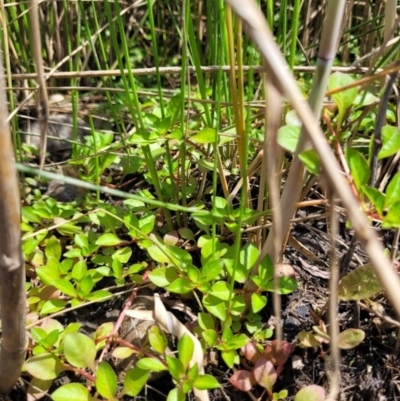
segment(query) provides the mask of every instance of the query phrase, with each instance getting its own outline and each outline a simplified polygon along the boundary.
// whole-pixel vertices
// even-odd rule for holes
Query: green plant
[[[195,388],[203,390],[220,387],[218,383],[213,376],[205,374],[199,374],[197,364],[191,364],[194,349],[192,339],[187,335],[182,336],[178,342],[178,358],[167,354],[168,342],[163,332],[159,330],[157,326],[150,328],[148,334],[150,346],[159,356],[141,358],[134,367],[127,372],[124,378],[122,390],[117,391],[118,380],[115,372],[109,363],[104,361],[97,363],[96,358],[97,352],[105,346],[107,338],[111,338],[113,324],[104,324],[97,329],[93,339],[79,332],[80,324],[70,324],[65,328],[56,320],[48,319],[39,327],[31,330],[32,339],[35,345],[32,351],[33,356],[26,361],[24,367],[33,377],[29,387],[32,395],[36,386],[42,391],[48,391],[53,380],[63,371],[70,370],[82,376],[95,387],[98,394],[108,400],[119,400],[123,395],[135,396],[139,394],[146,382],[151,372],[158,372],[169,371],[175,384],[176,388],[169,393],[168,399],[184,400],[187,393]],[[56,401],[71,398],[78,401],[97,398],[91,396],[87,388],[80,383],[72,383],[61,386],[51,394]],[[128,351],[116,348],[114,355],[122,358],[130,355]],[[139,353],[145,351],[136,349],[131,347],[129,351]]]

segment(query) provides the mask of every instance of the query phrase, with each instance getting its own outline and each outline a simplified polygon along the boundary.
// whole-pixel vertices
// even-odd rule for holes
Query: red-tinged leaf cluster
[[[245,345],[241,350],[242,355],[250,362],[254,365],[253,370],[238,370],[233,374],[229,380],[234,387],[242,391],[248,391],[256,384],[257,384],[265,388],[270,396],[272,396],[272,389],[284,365],[294,350],[294,346],[288,342],[282,341],[278,349],[278,342],[275,340],[271,342],[262,350],[254,343],[250,342]]]

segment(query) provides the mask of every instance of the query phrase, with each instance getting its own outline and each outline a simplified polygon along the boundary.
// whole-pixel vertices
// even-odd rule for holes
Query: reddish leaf
[[[272,389],[277,379],[277,374],[273,365],[270,361],[265,358],[261,358],[256,362],[253,373],[257,383],[263,387],[267,390],[268,394],[272,395]]]
[[[245,370],[237,370],[229,379],[230,383],[236,388],[242,391],[250,391],[251,389],[256,383],[253,373]]]
[[[325,399],[325,391],[322,387],[315,385],[311,385],[301,389],[296,395],[295,397],[295,401],[324,401]]]
[[[293,345],[286,341],[282,341],[279,351],[277,347],[278,345],[277,340],[273,340],[270,344],[267,345],[264,351],[264,356],[276,366],[283,365],[285,364],[288,358],[292,353],[294,349]]]
[[[253,363],[255,363],[258,359],[262,357],[262,355],[258,349],[255,343],[249,342],[246,345],[241,348],[241,351],[244,357],[249,361]]]

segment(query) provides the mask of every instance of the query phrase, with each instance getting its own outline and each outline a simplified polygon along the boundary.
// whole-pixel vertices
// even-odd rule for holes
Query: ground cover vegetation
[[[10,333],[8,320],[17,317],[20,324],[9,324],[19,332],[13,367],[6,351],[0,357],[0,373],[5,376],[0,392],[14,400],[213,400],[395,400],[400,396],[398,366],[399,331],[398,270],[398,245],[400,222],[400,138],[397,95],[398,47],[397,1],[209,1],[144,1],[123,2],[79,1],[43,2],[36,8],[31,2],[3,3],[1,38],[8,104],[2,99],[1,137],[5,137],[7,107],[20,183],[21,221],[17,228],[24,262],[23,293],[16,309],[10,308],[6,277],[0,290],[3,348],[7,349]],[[69,116],[65,130],[68,147],[50,147],[59,136],[57,126],[48,129],[48,155],[25,139],[39,134],[30,124],[47,114]],[[5,231],[17,226],[5,211],[19,215],[7,196],[7,157],[1,157],[0,214]],[[0,138],[4,153],[8,142]]]

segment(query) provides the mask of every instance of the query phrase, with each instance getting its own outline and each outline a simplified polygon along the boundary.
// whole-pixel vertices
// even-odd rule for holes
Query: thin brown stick
[[[99,77],[114,77],[129,73],[128,70],[113,69],[115,70],[101,70],[97,71],[93,70],[83,71],[54,71],[50,76],[55,79],[77,78],[90,77],[94,78]],[[145,75],[153,75],[157,73],[164,75],[172,75],[181,73],[181,67],[159,67],[157,72],[156,67],[150,67],[148,68],[144,68],[132,69],[132,74],[136,76]],[[368,68],[354,67],[333,67],[331,71],[339,71],[344,73],[359,74],[363,74],[367,72]],[[205,73],[216,73],[220,71],[228,72],[231,71],[231,66],[226,65],[224,66],[201,66],[201,71]],[[35,79],[37,74],[32,73],[20,73],[11,75],[12,80],[22,80]],[[258,73],[264,73],[266,69],[262,66],[243,66],[243,71],[249,71],[251,70]],[[293,68],[295,72],[315,72],[315,67],[311,66],[298,66]],[[196,68],[192,66],[188,66],[188,72],[192,73],[196,73]],[[378,70],[379,73],[385,70]],[[239,69],[235,66],[235,70]]]

